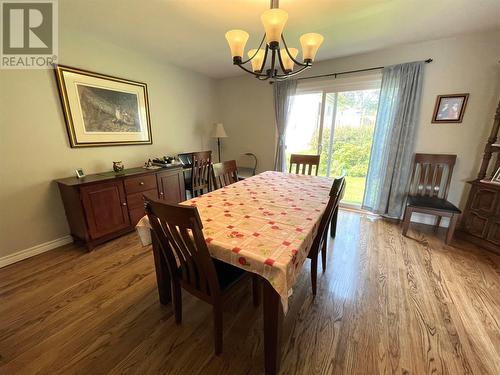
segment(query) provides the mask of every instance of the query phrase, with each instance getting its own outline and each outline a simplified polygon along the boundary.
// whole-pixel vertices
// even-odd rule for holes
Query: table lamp
[[[218,150],[218,157],[220,163],[221,161],[220,140],[220,138],[226,138],[228,137],[225,131],[224,127],[222,123],[216,123],[214,126],[213,138],[217,138]]]

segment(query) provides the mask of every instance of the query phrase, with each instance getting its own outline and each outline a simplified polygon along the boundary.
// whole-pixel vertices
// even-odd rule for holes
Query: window
[[[299,86],[295,97],[287,130],[286,139],[287,163],[291,153],[308,154],[321,154],[321,160],[318,174],[322,176],[339,176],[345,173],[347,182],[346,191],[343,202],[358,206],[362,204],[376,118],[380,88],[380,76],[379,73],[351,78],[332,79],[318,82],[311,80],[299,81]]]

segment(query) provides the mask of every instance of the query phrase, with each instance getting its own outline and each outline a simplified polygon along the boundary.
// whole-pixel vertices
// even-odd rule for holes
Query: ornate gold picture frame
[[[57,83],[71,147],[85,147],[152,144],[147,84],[66,66],[58,65],[55,69]]]

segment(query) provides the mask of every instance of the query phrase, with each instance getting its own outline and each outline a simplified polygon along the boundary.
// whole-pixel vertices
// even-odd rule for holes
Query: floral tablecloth
[[[274,172],[268,171],[228,186],[182,203],[197,207],[204,226],[203,232],[212,257],[258,274],[266,278],[280,295],[284,311],[287,311],[289,295],[310,249],[322,215],[326,207],[332,183],[330,178]],[[136,226],[143,245],[151,244],[149,219],[145,215]]]

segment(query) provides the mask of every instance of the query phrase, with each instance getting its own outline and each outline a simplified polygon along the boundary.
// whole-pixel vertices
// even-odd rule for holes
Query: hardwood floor
[[[329,242],[328,273],[318,275],[318,295],[312,299],[308,261],[292,297],[297,302],[292,309],[297,311],[294,321],[289,324],[289,334],[283,345],[282,374],[500,374],[500,257],[463,242],[450,247],[444,244],[444,232],[435,233],[432,228],[412,224],[408,238],[401,237],[401,228],[396,224],[350,211],[340,211],[336,240]],[[253,308],[249,282],[233,292],[230,310],[224,313],[224,353],[219,357],[213,356],[212,315],[210,306],[183,293],[183,325],[175,325],[172,308],[160,306],[156,289],[153,259],[149,247],[141,247],[135,234],[130,234],[86,253],[72,244],[7,267],[0,270],[0,374],[116,374],[120,373],[153,374],[261,374],[263,370],[262,310]]]

